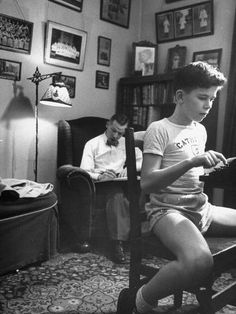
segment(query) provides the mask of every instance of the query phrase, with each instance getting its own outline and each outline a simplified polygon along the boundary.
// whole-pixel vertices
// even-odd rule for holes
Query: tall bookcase
[[[131,77],[125,77],[120,79],[118,89],[118,96],[117,111],[126,113],[129,118],[131,125],[139,125],[146,129],[149,124],[153,121],[161,119],[161,118],[170,116],[174,110],[173,87],[173,73],[166,73],[153,76]],[[202,124],[205,125],[208,134],[207,149],[216,149],[217,120],[218,116],[218,100],[216,100],[209,115],[203,120]]]
[[[168,116],[172,113],[174,108],[173,95],[173,83],[173,74],[161,74],[154,76],[130,77],[125,78],[121,78],[119,82],[119,87],[117,111],[126,113],[132,125],[139,125],[146,129],[149,124],[153,121],[158,120],[166,116]]]

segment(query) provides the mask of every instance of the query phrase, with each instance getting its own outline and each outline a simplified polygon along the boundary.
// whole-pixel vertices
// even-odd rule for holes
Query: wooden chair
[[[145,265],[143,260],[144,254],[148,252],[157,257],[169,260],[176,259],[173,255],[154,235],[141,233],[141,224],[145,216],[139,206],[140,186],[140,181],[136,169],[134,148],[136,144],[134,138],[134,133],[132,128],[126,128],[126,149],[127,159],[128,181],[128,191],[130,206],[131,229],[130,258],[129,285],[129,289],[137,288],[150,280],[159,269]],[[196,310],[191,310],[191,313],[199,313],[210,314],[214,313],[223,307],[228,304],[232,304],[236,305],[236,282],[230,285],[219,292],[213,290],[213,282],[224,272],[228,270],[236,267],[236,238],[207,238],[207,241],[213,255],[214,263],[214,267],[212,275],[204,284],[188,292],[195,294],[199,304],[196,306]],[[174,297],[174,307],[179,308],[182,304],[182,295],[183,291],[179,291]],[[120,308],[120,300],[118,297],[118,309]],[[138,146],[142,145],[139,140]],[[118,310],[117,314],[122,314]]]

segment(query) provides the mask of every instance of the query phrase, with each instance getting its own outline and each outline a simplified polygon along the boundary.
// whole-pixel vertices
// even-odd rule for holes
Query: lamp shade
[[[65,107],[72,107],[72,105],[67,88],[63,82],[55,82],[57,83],[52,83],[47,90],[40,101],[41,104],[52,106]]]

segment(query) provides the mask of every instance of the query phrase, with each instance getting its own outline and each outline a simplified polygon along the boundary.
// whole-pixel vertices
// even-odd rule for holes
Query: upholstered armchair
[[[95,224],[98,215],[95,211],[96,197],[96,185],[93,181],[88,173],[79,167],[81,160],[85,143],[92,138],[104,132],[106,128],[107,119],[99,117],[84,117],[72,120],[63,120],[59,121],[58,130],[58,163],[57,176],[59,183],[59,217],[62,233],[62,242],[66,239],[69,244],[73,246],[78,246],[81,251],[88,251],[90,247],[90,241]],[[104,219],[99,218],[101,224],[97,223],[97,227],[100,227],[100,231],[104,229]],[[105,214],[100,212],[101,215]]]

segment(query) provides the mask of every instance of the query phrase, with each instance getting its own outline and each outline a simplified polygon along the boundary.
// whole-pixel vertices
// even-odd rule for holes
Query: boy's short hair
[[[110,118],[110,122],[116,121],[122,126],[126,124],[128,124],[129,120],[128,122],[128,118],[125,114],[121,113],[117,113],[115,114]]]
[[[205,62],[197,61],[198,62],[193,62],[183,67],[176,71],[173,84],[174,92],[180,89],[190,92],[192,90],[198,88],[209,88],[215,86],[223,87],[227,80],[222,72],[213,66]]]

